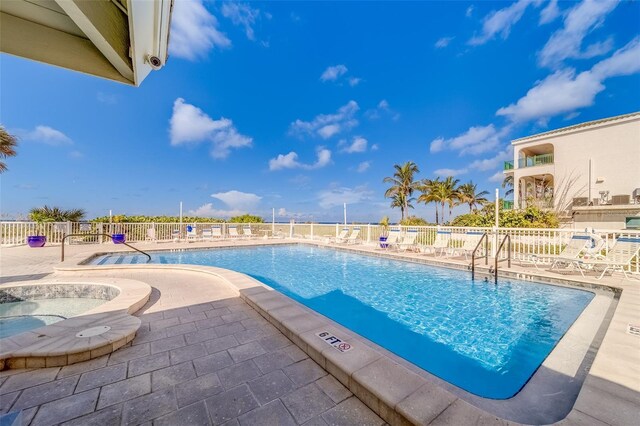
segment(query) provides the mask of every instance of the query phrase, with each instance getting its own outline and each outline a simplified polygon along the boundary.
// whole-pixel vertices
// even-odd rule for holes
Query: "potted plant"
[[[32,221],[36,222],[35,235],[27,236],[27,243],[30,247],[35,248],[43,247],[46,243],[47,239],[44,230],[44,222],[53,222],[53,219],[40,211],[32,210],[29,215],[29,217]]]
[[[115,215],[112,220],[115,224],[116,222],[116,226],[115,228],[116,232],[112,234],[112,240],[114,244],[121,244],[125,242],[126,242],[126,234],[121,231],[121,226],[122,228],[121,222],[123,221],[124,217],[123,215]]]
[[[384,243],[387,241],[389,225],[389,218],[388,216],[384,216],[380,221],[380,225],[383,229],[381,234],[379,238],[381,248],[386,248],[389,246],[388,245]]]

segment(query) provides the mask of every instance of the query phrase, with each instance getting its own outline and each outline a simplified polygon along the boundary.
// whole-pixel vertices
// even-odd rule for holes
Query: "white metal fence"
[[[110,223],[70,222],[37,224],[33,222],[0,222],[0,242],[2,246],[25,245],[28,235],[46,235],[48,244],[60,244],[64,236],[70,234],[85,234],[78,237],[70,237],[69,243],[74,244],[109,243],[110,238],[91,236],[95,233],[114,234],[125,234],[127,242],[138,242],[149,240],[150,228],[157,241],[171,241],[176,237],[185,238],[188,226],[196,230],[196,234],[201,236],[204,229],[220,226],[223,238],[229,238],[229,226],[235,226],[241,236],[245,227],[250,227],[253,236],[268,238],[297,238],[319,240],[327,240],[338,235],[345,228],[351,233],[354,228],[360,228],[360,237],[363,243],[374,245],[389,230],[377,224],[354,224],[272,223],[236,224],[222,223]],[[536,256],[559,255],[572,236],[581,231],[573,229],[505,228],[482,228],[435,226],[402,226],[392,225],[388,229],[399,229],[403,234],[409,230],[417,231],[416,243],[420,246],[432,245],[438,231],[450,232],[450,247],[462,247],[467,232],[488,233],[490,251],[492,255],[497,245],[507,234],[511,236],[512,256],[515,260]],[[607,250],[616,239],[622,237],[640,238],[640,231],[624,230],[597,230],[593,232],[604,240],[603,253]],[[640,259],[636,258],[632,263],[631,272],[640,273]],[[500,254],[501,259],[507,256],[505,249]]]

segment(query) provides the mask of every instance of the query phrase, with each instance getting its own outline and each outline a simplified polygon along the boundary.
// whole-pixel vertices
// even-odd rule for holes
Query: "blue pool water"
[[[593,297],[591,292],[521,281],[502,279],[497,285],[483,280],[472,281],[468,272],[411,263],[317,247],[296,245],[288,246],[243,248],[151,254],[154,263],[177,263],[215,266],[235,270],[249,275],[341,324],[448,382],[480,396],[499,399],[509,398],[520,390]],[[95,259],[94,264],[127,263],[144,263],[143,257],[114,255]]]

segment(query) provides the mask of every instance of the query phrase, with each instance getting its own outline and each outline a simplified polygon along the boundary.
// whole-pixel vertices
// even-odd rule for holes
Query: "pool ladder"
[[[505,234],[498,247],[495,254],[494,263],[493,267],[489,267],[489,273],[494,275],[494,281],[497,285],[498,275],[498,265],[500,261],[504,261],[506,259],[499,260],[499,255],[503,248],[506,241],[507,244],[507,257],[508,267],[511,268],[511,238],[509,234]],[[487,232],[485,232],[478,242],[472,253],[472,261],[469,267],[472,274],[472,280],[475,280],[475,265],[476,253],[481,247],[483,240],[485,243],[484,248],[485,250],[484,255],[485,265],[488,265],[488,260],[489,252],[488,248],[489,242],[489,236]]]
[[[102,233],[86,234],[88,233],[81,233],[77,234],[68,234],[63,237],[61,247],[61,262],[63,262],[65,257],[64,252],[65,254],[65,240],[70,237],[76,236],[80,236],[84,237],[89,236],[105,236],[111,238],[113,241],[114,239],[113,235]],[[147,258],[147,263],[151,262],[151,256],[147,253],[125,242],[119,242],[122,244],[146,256]]]

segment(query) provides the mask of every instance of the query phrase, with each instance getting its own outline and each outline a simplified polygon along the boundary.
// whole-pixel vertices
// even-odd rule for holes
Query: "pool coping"
[[[93,359],[112,352],[133,340],[141,323],[140,319],[132,315],[145,305],[151,294],[151,287],[147,284],[139,281],[126,279],[84,278],[63,278],[27,281],[1,284],[0,289],[31,286],[92,285],[109,287],[118,290],[117,296],[94,308],[77,315],[52,324],[1,339],[2,347],[0,354],[0,369],[38,368],[59,367]],[[96,336],[86,337],[76,337],[76,333],[90,328],[109,326],[108,331]]]
[[[415,423],[425,423],[430,415],[441,416],[461,410],[469,415],[494,421],[500,419],[478,408],[441,386],[425,382],[405,395],[408,383],[415,383],[415,378],[420,376],[399,361],[397,357],[373,343],[316,312],[261,283],[243,274],[218,268],[192,265],[139,264],[133,265],[78,265],[83,262],[100,254],[96,253],[88,257],[85,253],[57,267],[57,271],[68,271],[157,268],[186,270],[209,273],[219,277],[236,289],[239,295],[280,330],[382,417],[392,424]],[[336,350],[323,342],[315,335],[320,329],[334,333],[347,342],[358,342],[358,348],[340,355],[348,355],[342,360],[337,360]],[[623,293],[621,288],[606,284],[577,281],[577,287],[608,291],[613,294],[612,298],[616,299]],[[576,281],[569,279],[555,279],[543,276],[535,282],[576,287]],[[234,245],[199,247],[171,250],[152,250],[157,251],[170,251],[201,250],[209,248],[235,248],[240,246]],[[380,252],[379,255],[397,260],[413,261],[415,259],[393,253]],[[369,255],[377,253],[352,247],[343,247],[331,245],[331,247]],[[299,241],[276,242],[290,244],[302,243],[324,246],[307,240]],[[397,389],[391,390],[387,379],[396,381],[401,376]],[[565,421],[584,415],[584,410],[574,415],[575,406]],[[437,266],[453,267],[457,269],[465,269],[464,265],[443,264],[436,262]],[[512,273],[514,278],[537,277],[532,274]],[[425,408],[425,403],[417,403],[425,396],[429,398],[429,407]],[[363,358],[371,361],[361,366],[355,358]],[[395,372],[380,382],[386,371]],[[270,241],[253,245],[274,245]],[[587,383],[591,373],[587,373],[583,388]],[[589,347],[589,351],[595,353],[598,347]],[[488,274],[480,268],[479,274]],[[425,259],[422,263],[433,264]]]

